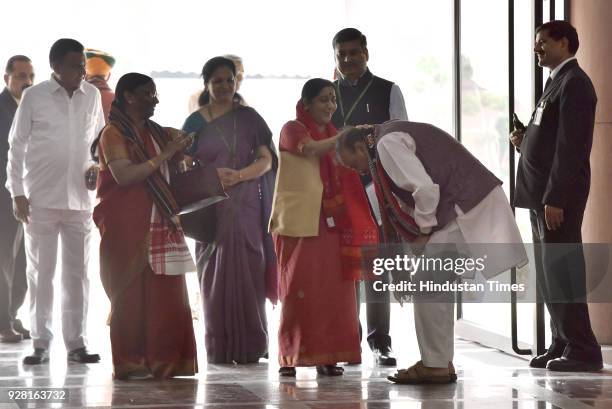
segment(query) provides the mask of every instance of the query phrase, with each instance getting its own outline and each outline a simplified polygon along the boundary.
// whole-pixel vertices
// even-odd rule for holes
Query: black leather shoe
[[[30,331],[24,328],[21,321],[17,319],[13,321],[13,327],[14,331],[21,334],[23,339],[26,340],[31,339],[30,332]]]
[[[279,374],[280,376],[289,377],[295,377],[296,375],[296,368],[294,367],[281,367],[279,370]]]
[[[69,362],[82,363],[98,363],[100,360],[100,356],[97,354],[90,354],[85,347],[79,348],[68,352],[67,359]]]
[[[25,357],[23,360],[23,365],[37,365],[47,363],[49,360],[49,354],[47,349],[41,348],[35,348],[33,354]]]
[[[387,347],[388,348],[380,348],[382,349],[374,348],[372,351],[375,358],[376,364],[382,366],[396,366],[396,359],[393,355],[391,349]]]
[[[15,331],[11,328],[9,327],[8,329],[1,331],[0,332],[0,343],[16,343],[21,342],[23,339],[23,335]]]
[[[332,376],[339,376],[343,375],[344,369],[341,367],[334,365],[319,365],[321,366],[316,366],[316,370],[319,375]]]
[[[603,362],[589,362],[572,359],[561,357],[563,358],[557,358],[549,361],[546,367],[547,369],[552,371],[569,372],[595,372],[600,371],[603,367]]]
[[[547,367],[547,363],[552,360],[561,357],[561,354],[556,354],[547,352],[543,354],[535,357],[531,359],[530,363],[529,361],[529,366],[533,368],[545,369]]]

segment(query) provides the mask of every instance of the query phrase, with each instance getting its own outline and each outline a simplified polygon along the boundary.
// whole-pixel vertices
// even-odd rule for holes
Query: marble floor
[[[291,409],[482,409],[612,408],[612,371],[610,367],[598,374],[565,374],[529,369],[526,361],[464,340],[456,339],[456,364],[459,376],[458,383],[451,385],[427,386],[394,385],[385,379],[394,369],[376,367],[369,352],[364,353],[364,364],[346,367],[344,376],[335,378],[317,376],[314,369],[300,368],[295,379],[279,378],[277,374],[278,366],[275,361],[249,365],[209,365],[201,361],[200,373],[197,377],[176,379],[168,381],[112,381],[111,376],[110,350],[103,329],[90,342],[103,357],[102,363],[93,365],[67,364],[63,347],[60,342],[54,342],[50,364],[25,368],[21,363],[22,356],[31,350],[31,344],[28,340],[18,344],[0,344],[0,408],[49,408],[54,407],[77,408],[213,408],[258,409],[286,408]],[[9,393],[26,388],[42,389],[57,388],[56,398],[65,393],[63,401],[54,400],[14,403],[8,397]],[[412,348],[397,350],[400,366],[406,366],[417,358],[416,343]]]
[[[278,330],[279,308],[267,307],[270,339],[270,363],[263,360],[257,365],[207,365],[204,352],[202,316],[197,281],[194,274],[187,276],[199,354],[200,373],[196,377],[175,379],[163,382],[151,381],[113,381],[108,328],[104,325],[109,311],[109,304],[96,273],[98,260],[92,251],[90,271],[91,286],[87,329],[90,350],[101,354],[103,360],[96,365],[66,364],[66,353],[61,338],[61,322],[57,318],[52,325],[56,339],[52,342],[50,364],[25,368],[21,363],[22,357],[31,351],[31,341],[15,344],[0,344],[0,408],[182,408],[293,409],[493,409],[612,408],[612,366],[598,374],[566,374],[528,369],[527,361],[468,341],[456,339],[455,365],[458,371],[458,383],[451,385],[425,386],[394,385],[385,379],[396,369],[376,367],[365,341],[362,346],[364,353],[362,365],[346,366],[344,376],[335,378],[319,377],[313,368],[299,368],[296,379],[278,378],[276,334]],[[406,367],[418,360],[418,350],[412,319],[412,305],[391,304],[391,334],[400,367]],[[12,401],[9,396],[24,390],[30,392],[52,390],[51,397],[64,397],[64,400]],[[480,304],[477,313],[491,315],[489,322],[507,326],[500,318],[508,310],[502,307],[500,311]],[[53,316],[61,317],[61,296],[56,296]],[[27,299],[19,316],[27,327]],[[54,288],[61,289],[58,273]],[[362,322],[365,322],[365,308],[361,308]]]

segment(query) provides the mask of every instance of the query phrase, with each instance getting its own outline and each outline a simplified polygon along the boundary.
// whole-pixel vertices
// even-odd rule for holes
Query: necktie
[[[552,78],[549,76],[545,83],[544,91],[546,91],[552,81]]]

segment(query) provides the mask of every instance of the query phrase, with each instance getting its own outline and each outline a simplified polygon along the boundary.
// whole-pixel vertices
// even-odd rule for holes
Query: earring
[[[375,146],[376,142],[375,138],[373,133],[369,133],[365,138],[366,146],[371,149]]]

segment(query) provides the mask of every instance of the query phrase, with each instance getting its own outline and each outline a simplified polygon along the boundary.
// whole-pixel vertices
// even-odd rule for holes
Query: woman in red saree
[[[118,379],[164,378],[194,375],[197,371],[196,346],[184,274],[196,268],[186,246],[184,236],[176,215],[177,206],[168,188],[168,161],[187,146],[189,138],[162,128],[150,119],[158,102],[154,81],[149,77],[136,73],[125,74],[118,82],[115,100],[112,105],[108,124],[92,147],[92,155],[99,153],[100,170],[98,184],[99,203],[94,210],[94,220],[101,233],[100,254],[100,271],[102,284],[111,302],[109,321],[114,371],[114,377]]]
[[[280,375],[295,376],[297,366],[316,366],[319,374],[333,376],[343,374],[343,368],[336,366],[338,362],[357,363],[361,361],[354,283],[361,275],[361,246],[376,244],[378,239],[376,227],[372,219],[357,173],[335,164],[334,145],[338,136],[337,131],[331,123],[331,117],[336,108],[336,98],[333,84],[327,80],[315,78],[306,82],[302,91],[302,97],[297,106],[297,119],[286,123],[281,131],[280,144],[281,157],[276,186],[270,229],[274,234],[280,277],[281,322],[279,328],[279,349]]]

